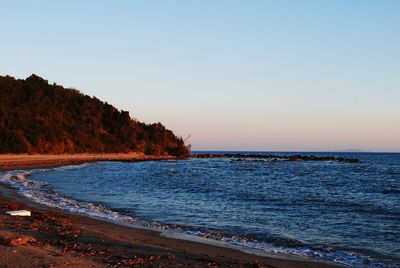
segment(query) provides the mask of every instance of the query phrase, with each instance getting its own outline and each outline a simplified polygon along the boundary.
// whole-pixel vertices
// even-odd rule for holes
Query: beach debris
[[[79,229],[68,229],[70,230],[65,230],[58,233],[59,236],[76,237],[80,236],[79,235],[82,231]]]
[[[23,236],[21,237],[11,238],[7,240],[7,244],[13,246],[25,245],[31,243],[35,243],[37,241],[34,237],[30,236]]]
[[[137,256],[137,255],[130,257],[123,255],[111,255],[105,259],[104,260],[103,262],[108,265],[117,266],[137,266],[150,265],[159,262],[164,257],[161,255],[152,255],[144,254],[141,256]]]
[[[26,246],[45,249],[53,256],[61,257],[67,255],[74,258],[89,258],[100,265],[115,267],[166,267],[177,266],[186,267],[189,261],[190,266],[211,267],[239,267],[240,262],[221,259],[198,258],[197,256],[192,257],[185,254],[176,256],[169,253],[164,255],[162,251],[156,251],[151,248],[138,251],[132,249],[132,247],[125,244],[117,244],[113,241],[109,242],[104,234],[92,233],[80,227],[66,214],[54,211],[36,210],[32,210],[31,217],[9,217],[0,212],[0,245],[8,246],[12,246],[16,249],[20,246]],[[13,203],[3,203],[0,195],[0,210],[4,211],[15,212],[24,208]],[[244,268],[250,267],[259,268],[264,266],[251,265],[253,263],[243,263]],[[0,255],[0,265],[2,264]]]
[[[31,211],[25,210],[16,210],[12,211],[7,211],[6,214],[8,214],[12,216],[26,216],[30,217],[31,215]]]

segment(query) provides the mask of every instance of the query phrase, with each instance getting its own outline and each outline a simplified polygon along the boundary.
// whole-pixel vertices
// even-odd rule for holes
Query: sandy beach
[[[127,162],[144,161],[155,160],[176,159],[176,157],[167,155],[161,156],[156,156],[146,155],[142,153],[115,153],[93,154],[85,153],[87,154],[62,154],[58,155],[28,154],[0,154],[0,170],[3,170],[33,168],[52,166],[57,166],[77,164],[100,161],[123,161]]]
[[[0,267],[130,267],[135,266],[158,267],[336,267],[332,265],[309,260],[296,259],[281,255],[263,256],[254,255],[240,250],[219,245],[165,237],[156,231],[122,226],[66,212],[62,210],[40,205],[16,194],[15,190],[6,185],[0,185]],[[139,161],[163,159],[170,159],[170,156],[155,157],[138,154],[84,154],[80,155],[0,155],[0,168],[4,170],[66,165],[98,161]],[[26,209],[32,211],[32,217],[15,217],[4,214],[7,210]]]

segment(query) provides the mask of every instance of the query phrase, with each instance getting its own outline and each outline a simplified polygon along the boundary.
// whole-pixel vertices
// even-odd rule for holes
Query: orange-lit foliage
[[[18,80],[9,76],[0,76],[0,153],[112,153],[143,152],[147,154],[160,155],[168,154],[178,156],[187,156],[189,152],[182,138],[177,137],[160,123],[152,124],[146,124],[132,119],[127,111],[121,111],[110,105],[101,101],[96,98],[85,95],[74,89],[68,89],[55,84],[49,85],[47,81],[36,75],[32,75],[25,80]]]

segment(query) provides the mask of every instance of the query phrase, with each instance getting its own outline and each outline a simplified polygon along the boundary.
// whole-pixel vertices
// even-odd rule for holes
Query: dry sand
[[[142,153],[128,153],[124,154],[110,153],[105,154],[66,154],[54,155],[32,154],[34,155],[26,154],[0,154],[0,170],[8,169],[27,168],[31,168],[47,166],[58,166],[72,164],[76,164],[88,162],[103,161],[123,161],[128,162],[143,161],[154,160],[171,159],[175,159],[175,157],[167,155],[163,156],[153,156],[145,155]]]
[[[177,239],[163,237],[156,231],[122,226],[71,213],[37,204],[17,195],[15,190],[5,185],[0,185],[0,267],[144,267],[314,267],[334,267],[334,265],[320,263],[309,260],[295,260],[282,255],[266,257],[246,253],[237,249]],[[139,154],[86,154],[78,155],[0,155],[0,169],[26,168],[72,164],[102,160],[113,161],[138,161],[171,158],[172,157],[150,157]],[[5,214],[6,210],[27,209],[32,211],[32,217],[13,217]]]

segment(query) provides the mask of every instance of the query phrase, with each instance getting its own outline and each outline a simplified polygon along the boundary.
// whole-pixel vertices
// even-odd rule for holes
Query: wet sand
[[[62,210],[44,206],[17,195],[15,190],[6,185],[0,185],[0,267],[133,267],[260,267],[336,267],[332,265],[283,255],[260,256],[247,253],[235,248],[230,248],[218,243],[212,244],[166,237],[156,231],[122,226],[66,212]],[[106,161],[138,161],[160,159],[166,158],[149,157],[117,154],[97,155],[89,155],[45,156],[39,155],[4,155],[0,156],[0,168],[5,169],[16,169],[73,164],[102,160]],[[32,217],[18,217],[6,215],[5,210],[27,209],[32,211]]]

